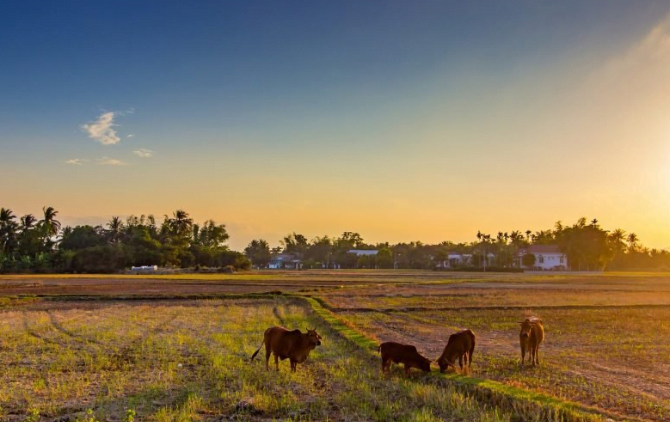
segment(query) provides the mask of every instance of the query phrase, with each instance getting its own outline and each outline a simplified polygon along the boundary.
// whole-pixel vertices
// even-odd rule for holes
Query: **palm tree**
[[[107,232],[111,243],[118,243],[120,240],[123,233],[124,226],[123,222],[119,216],[113,216],[111,220],[107,224],[108,229]]]
[[[10,209],[0,208],[0,250],[8,253],[13,251],[13,250],[16,245],[16,234],[17,225],[15,221],[16,217]]]
[[[61,227],[61,223],[54,219],[58,213],[53,207],[43,207],[44,218],[39,222],[39,226],[43,229],[43,235],[47,238],[49,238],[57,235]]]
[[[639,239],[637,235],[634,233],[630,233],[627,237],[626,239],[628,243],[629,247],[629,252],[633,252],[636,251],[638,244]]]
[[[21,222],[21,232],[24,233],[30,230],[34,227],[37,220],[35,216],[31,214],[27,214],[23,216],[22,216],[20,220]]]
[[[191,234],[192,229],[193,221],[189,216],[187,212],[183,210],[178,210],[173,213],[173,218],[169,220],[169,224],[171,229],[174,234],[185,237]]]

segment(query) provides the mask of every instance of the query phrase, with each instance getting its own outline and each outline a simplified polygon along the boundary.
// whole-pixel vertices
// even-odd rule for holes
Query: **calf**
[[[406,377],[412,367],[420,369],[426,372],[430,372],[430,360],[419,354],[415,346],[402,344],[394,342],[385,342],[380,345],[377,352],[381,352],[382,366],[382,372],[386,372],[390,370],[391,361],[397,364],[404,364]]]
[[[267,329],[264,333],[264,338],[260,347],[251,357],[252,361],[260,351],[264,343],[266,347],[266,369],[269,370],[269,363],[270,355],[274,353],[274,358],[277,372],[279,369],[279,359],[284,360],[288,358],[290,361],[291,371],[296,373],[297,363],[303,363],[307,358],[311,350],[320,345],[322,339],[315,329],[311,330],[307,329],[307,333],[303,333],[298,329],[290,331],[283,327],[276,326]]]
[[[521,351],[521,364],[524,365],[526,352],[528,352],[530,360],[533,366],[540,363],[539,358],[539,347],[544,338],[544,330],[542,322],[538,317],[528,317],[522,322],[518,322],[521,326],[521,330],[519,335]]]
[[[450,365],[455,371],[455,362],[458,357],[460,369],[463,370],[465,360],[465,365],[469,367],[471,364],[475,346],[475,335],[471,330],[467,329],[451,335],[450,336],[442,354],[437,360],[437,362],[440,367],[440,372],[444,374]]]

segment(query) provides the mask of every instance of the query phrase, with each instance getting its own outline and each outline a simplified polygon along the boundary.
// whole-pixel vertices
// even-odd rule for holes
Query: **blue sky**
[[[261,235],[272,242],[293,229],[311,236],[357,230],[370,240],[469,240],[477,230],[545,229],[559,219],[571,221],[582,215],[599,218],[607,226],[634,230],[654,246],[670,246],[670,232],[657,227],[670,209],[658,194],[666,195],[667,135],[652,110],[659,110],[659,87],[641,83],[629,92],[621,89],[632,80],[648,81],[664,74],[657,57],[642,47],[654,41],[662,48],[670,4],[663,1],[459,2],[207,2],[194,7],[191,2],[51,1],[7,1],[0,4],[0,175],[14,186],[0,187],[0,204],[21,213],[36,212],[44,205],[53,205],[72,223],[135,213],[165,214],[182,207],[199,219],[212,217],[230,225],[236,248]],[[627,109],[601,110],[629,102],[648,112],[629,120],[609,117],[627,115]],[[645,180],[656,181],[630,204],[625,197]],[[607,183],[619,175],[632,182],[609,192]],[[626,64],[624,71],[611,71],[613,62]],[[656,74],[643,73],[642,68],[660,69]],[[503,202],[507,209],[492,213]]]

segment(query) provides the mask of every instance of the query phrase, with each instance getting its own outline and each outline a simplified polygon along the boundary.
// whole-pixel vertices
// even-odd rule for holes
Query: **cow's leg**
[[[390,372],[390,369],[391,363],[390,359],[386,359],[388,360],[382,360],[382,373],[386,372]]]
[[[535,346],[531,346],[530,349],[530,359],[531,365],[535,366],[535,354],[537,353],[537,349]]]
[[[522,357],[521,361],[521,365],[523,366],[525,361],[525,346],[522,342],[520,346],[521,348],[521,357]]]
[[[410,373],[411,366],[410,365],[406,363],[407,364],[404,364],[405,373],[406,377],[409,377]]]
[[[460,355],[459,358],[459,365],[462,373],[463,369],[463,355]]]
[[[275,354],[274,357],[274,359],[276,367],[276,371],[279,371],[279,359],[278,355]]]
[[[290,362],[291,372],[296,372],[296,368],[297,364],[293,359],[290,359]]]
[[[268,348],[266,348],[266,370],[269,371],[269,361],[271,353],[270,349]]]
[[[539,357],[539,345],[537,345],[535,349],[535,361],[538,366],[540,364]]]

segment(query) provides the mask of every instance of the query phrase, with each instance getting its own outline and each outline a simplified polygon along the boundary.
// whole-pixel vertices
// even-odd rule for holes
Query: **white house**
[[[446,260],[437,262],[436,265],[437,268],[443,268],[447,269],[450,268],[469,267],[473,266],[473,259],[472,261],[473,254],[467,254],[449,253]],[[491,266],[495,259],[495,255],[492,253],[487,253],[487,266]]]
[[[372,256],[377,255],[378,251],[379,250],[364,250],[352,249],[347,251],[349,253],[354,254],[358,256]]]
[[[280,253],[272,256],[269,263],[268,268],[271,269],[302,269],[302,261],[294,256],[296,255]]]
[[[535,256],[535,263],[532,269],[545,270],[565,270],[569,268],[566,255],[563,253],[557,245],[531,245],[529,248],[519,250],[517,266],[522,267],[523,257],[524,255],[531,254]]]

